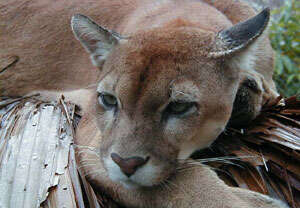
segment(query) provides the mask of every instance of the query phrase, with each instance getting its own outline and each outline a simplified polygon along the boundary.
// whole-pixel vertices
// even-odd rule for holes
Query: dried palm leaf
[[[67,104],[62,100],[58,103],[43,103],[33,98],[25,98],[21,99],[0,99],[0,207],[60,207],[93,207],[84,201],[81,187],[81,183],[79,178],[72,145],[73,141],[73,131],[72,120],[74,113],[75,105]]]

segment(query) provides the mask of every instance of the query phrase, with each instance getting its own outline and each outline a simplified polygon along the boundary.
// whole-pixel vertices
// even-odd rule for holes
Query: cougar
[[[263,104],[278,95],[272,78],[273,70],[273,54],[267,35],[267,29],[270,13],[268,8],[257,14],[250,6],[240,1],[232,0],[157,0],[121,0],[117,1],[103,0],[60,2],[21,1],[15,0],[2,7],[1,19],[5,21],[6,35],[0,37],[2,68],[0,72],[0,96],[21,96],[37,92],[51,100],[60,93],[83,107],[83,116],[76,133],[77,158],[82,172],[97,191],[107,193],[119,204],[129,207],[138,207],[185,208],[189,207],[220,208],[264,208],[287,207],[282,202],[252,191],[227,186],[210,168],[204,165],[193,165],[189,156],[195,151],[209,146],[228,125],[246,124],[258,115]],[[71,26],[75,39],[67,25],[72,13]],[[83,47],[76,43],[75,37]]]

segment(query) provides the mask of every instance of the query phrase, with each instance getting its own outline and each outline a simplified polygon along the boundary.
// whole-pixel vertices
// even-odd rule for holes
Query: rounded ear
[[[270,9],[266,8],[259,13],[255,16],[243,22],[237,24],[227,29],[221,31],[217,33],[214,44],[212,49],[207,56],[211,57],[216,58],[228,55],[238,51],[244,48],[253,42],[257,38],[261,35],[266,28],[269,21],[270,15]]]
[[[115,32],[106,29],[100,26],[93,21],[89,18],[85,16],[80,14],[75,14],[71,20],[71,24],[72,30],[76,38],[83,46],[90,55],[92,62],[95,66],[100,67],[102,66],[107,56],[114,46],[118,43],[121,38],[121,36]]]

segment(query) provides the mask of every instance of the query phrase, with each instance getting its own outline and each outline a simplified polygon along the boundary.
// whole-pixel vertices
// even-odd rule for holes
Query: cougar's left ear
[[[103,65],[107,56],[114,46],[117,45],[121,38],[120,35],[112,31],[106,29],[98,25],[91,19],[81,14],[77,14],[72,17],[71,24],[72,30],[75,36],[81,43],[86,50],[90,55],[92,62],[95,66],[100,67]]]
[[[219,57],[231,55],[245,48],[254,42],[254,40],[258,38],[263,32],[266,28],[269,21],[270,15],[270,11],[268,7],[255,16],[243,22],[237,24],[227,29],[218,32],[215,38],[212,49],[209,53],[209,57],[217,58]]]

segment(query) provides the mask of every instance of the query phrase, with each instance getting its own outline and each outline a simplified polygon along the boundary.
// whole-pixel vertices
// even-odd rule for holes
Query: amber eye
[[[99,95],[99,99],[100,103],[101,104],[106,108],[110,109],[112,108],[116,108],[118,104],[117,99],[116,97],[110,94],[104,94],[100,93]]]
[[[178,115],[183,114],[187,112],[193,107],[195,106],[195,103],[189,102],[171,102],[167,107],[166,111],[170,114],[173,114]]]

